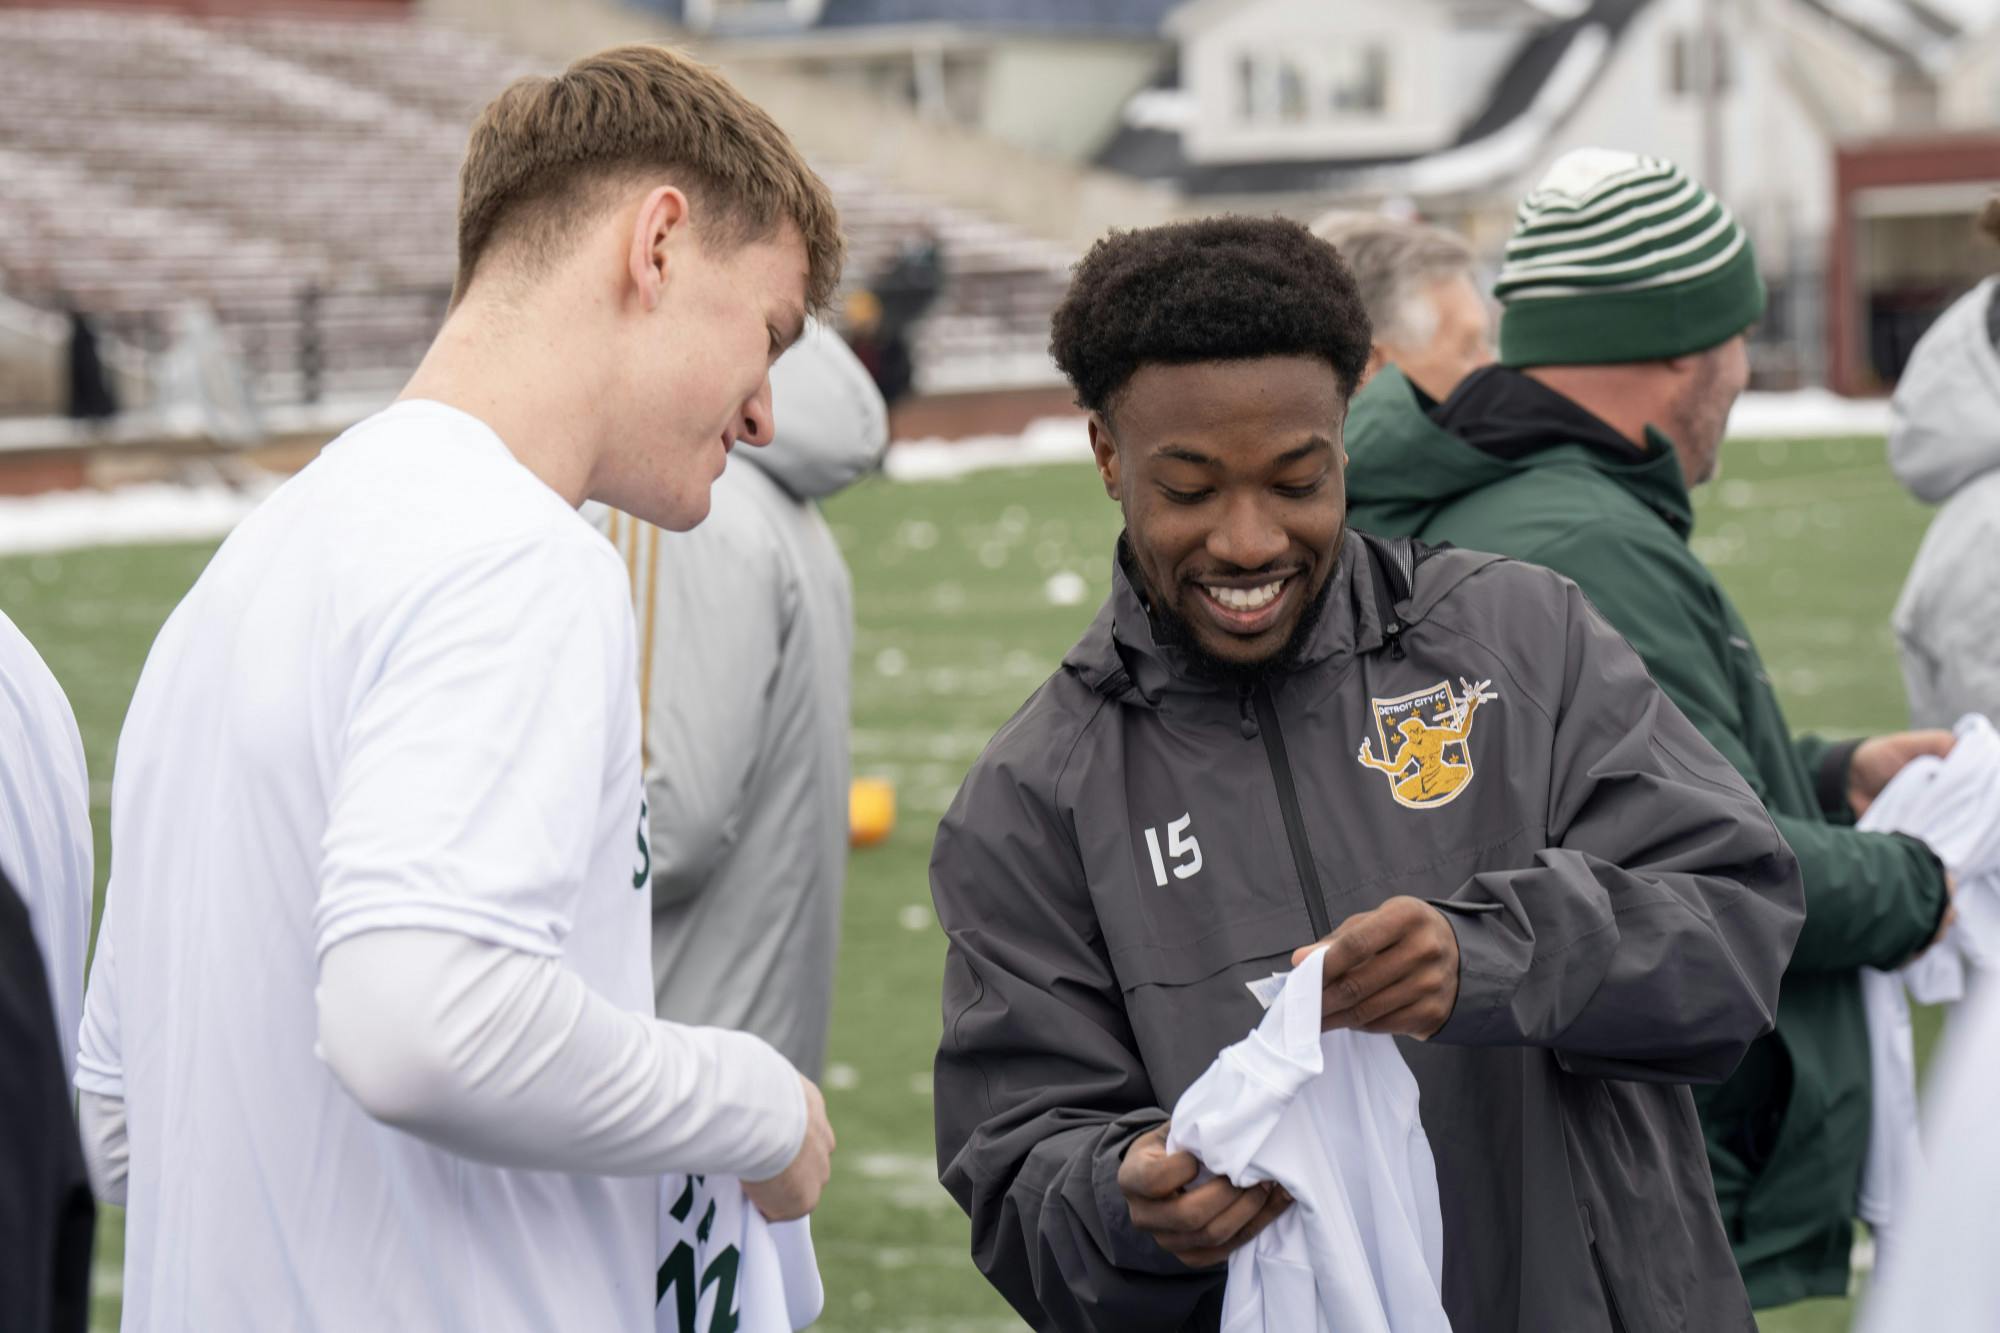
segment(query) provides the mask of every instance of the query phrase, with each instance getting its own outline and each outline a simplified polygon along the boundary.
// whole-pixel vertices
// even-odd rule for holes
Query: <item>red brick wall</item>
[[[62,452],[30,453],[0,453],[0,495],[17,496],[38,494],[46,491],[78,489],[87,485],[87,457],[82,449]]]
[[[1862,293],[1858,290],[1856,221],[1851,202],[1858,191],[1881,186],[2000,181],[2000,133],[1915,136],[1851,144],[1835,150],[1834,221],[1829,257],[1826,336],[1829,378],[1835,391],[1850,394],[1881,391],[1865,363],[1862,333]]]
[[[891,439],[898,441],[933,438],[958,439],[976,436],[1017,434],[1035,418],[1077,414],[1073,391],[1067,386],[1059,386],[943,394],[907,399],[895,406],[890,413]]]

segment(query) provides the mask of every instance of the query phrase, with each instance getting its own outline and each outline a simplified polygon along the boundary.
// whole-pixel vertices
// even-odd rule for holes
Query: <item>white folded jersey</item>
[[[1950,755],[1915,759],[1894,778],[1857,823],[1865,831],[1905,833],[1922,839],[1957,876],[1956,921],[1946,937],[1895,973],[1861,968],[1861,983],[1870,1040],[1871,1124],[1857,1210],[1874,1232],[1878,1271],[1886,1271],[1901,1240],[1896,1224],[1905,1196],[1922,1169],[1913,1037],[1908,1002],[1911,996],[1924,1003],[1954,1003],[1965,995],[1967,973],[2000,962],[2000,734],[1986,718],[1971,714],[1959,721]]]
[[[1258,1029],[1223,1051],[1175,1105],[1166,1147],[1193,1154],[1208,1170],[1242,1186],[1275,1180],[1293,1196],[1295,1205],[1230,1258],[1221,1328],[1227,1333],[1450,1333],[1441,1299],[1442,1223],[1434,1160],[1420,1122],[1418,1085],[1390,1037],[1346,1031],[1320,1032],[1323,951],[1316,951],[1284,980]],[[1263,1001],[1271,986],[1251,985]]]
[[[750,1204],[736,1178],[721,1176],[669,1175],[662,1179],[660,1222],[660,1256],[656,1333],[792,1333],[817,1320],[823,1305],[823,1292],[806,1218],[772,1225]]]

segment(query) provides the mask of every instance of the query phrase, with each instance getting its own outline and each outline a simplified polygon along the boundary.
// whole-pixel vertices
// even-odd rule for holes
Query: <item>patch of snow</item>
[[[1849,399],[1819,387],[1785,392],[1746,392],[1737,399],[1729,419],[1727,434],[1730,439],[1802,438],[1849,436],[1886,436],[1892,419],[1888,399]]]
[[[1199,105],[1192,91],[1183,87],[1167,88],[1146,88],[1132,95],[1124,107],[1123,116],[1125,124],[1134,128],[1182,132],[1192,128],[1198,119]]]
[[[953,480],[986,470],[1089,461],[1092,456],[1084,417],[1078,416],[1043,418],[1031,423],[1021,435],[975,437],[958,441],[922,440],[898,443],[890,448],[884,463],[884,474],[895,481],[928,481]]]
[[[1082,576],[1072,571],[1061,571],[1051,576],[1044,585],[1044,598],[1053,606],[1064,607],[1077,605],[1085,600],[1089,592],[1089,585]]]
[[[54,551],[96,546],[202,540],[223,537],[257,505],[269,490],[239,490],[221,485],[191,486],[143,483],[107,491],[65,491],[25,497],[0,497],[0,554]]]

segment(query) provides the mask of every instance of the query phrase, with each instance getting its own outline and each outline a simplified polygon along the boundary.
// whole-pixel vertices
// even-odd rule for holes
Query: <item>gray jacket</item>
[[[818,1079],[823,1064],[848,840],[850,662],[854,621],[849,573],[815,501],[838,492],[875,467],[887,442],[886,410],[865,369],[835,334],[815,326],[772,370],[777,437],[764,448],[737,447],[713,488],[710,515],[689,533],[664,532],[617,519],[612,536],[626,535],[637,574],[654,915],[653,957],[658,1013],[676,1021],[749,1030],[770,1042],[808,1076]]]
[[[1190,1272],[1133,1228],[1115,1180],[1122,1153],[1260,1013],[1244,982],[1283,967],[1291,950],[1394,895],[1422,896],[1447,910],[1462,951],[1457,1009],[1431,1042],[1398,1042],[1417,1077],[1444,1205],[1444,1302],[1456,1328],[1471,1330],[1751,1330],[1751,1312],[1720,1223],[1687,1080],[1719,1081],[1772,1022],[1780,975],[1804,916],[1796,862],[1749,789],[1653,684],[1631,650],[1559,575],[1492,556],[1366,541],[1349,533],[1320,623],[1299,666],[1248,695],[1202,683],[1155,636],[1127,577],[1060,669],[997,736],[972,770],[940,829],[931,863],[934,900],[949,938],[934,1100],[942,1181],[972,1218],[974,1261],[1022,1314],[1043,1330],[1214,1328],[1224,1273]],[[1408,760],[1392,774],[1356,758],[1365,738],[1369,757]]]
[[[1932,522],[1907,579],[1893,616],[1915,726],[1948,726],[1966,712],[1981,712],[2000,720],[2000,349],[1996,349],[1989,312],[2000,289],[2000,278],[1989,278],[1949,308],[1919,342],[1894,394],[1890,460],[1897,477],[1920,501],[1943,506]]]

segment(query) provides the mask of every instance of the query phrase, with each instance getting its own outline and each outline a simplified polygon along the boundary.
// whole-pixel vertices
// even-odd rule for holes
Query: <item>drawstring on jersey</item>
[[[1400,620],[1391,618],[1383,626],[1384,640],[1391,658],[1395,660],[1403,659],[1405,654],[1402,642],[1403,625]]]

